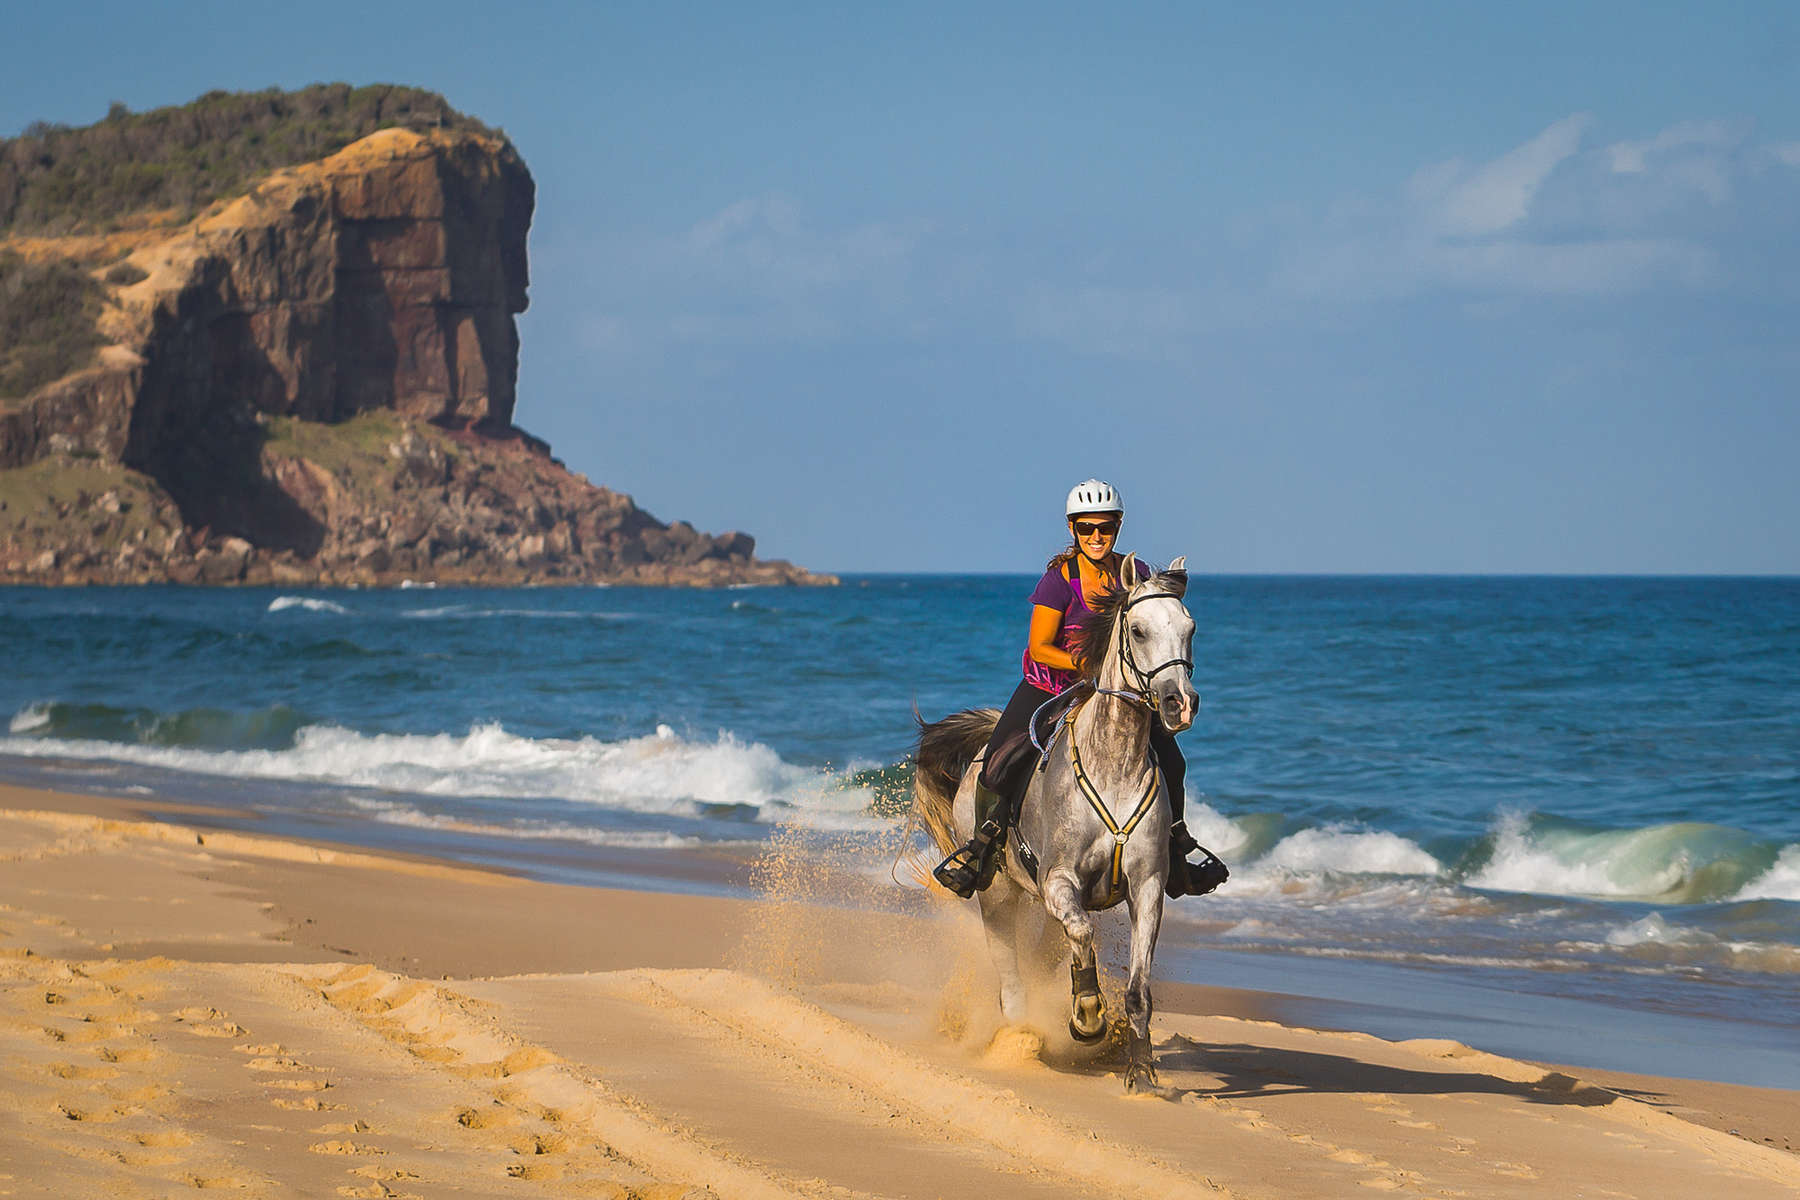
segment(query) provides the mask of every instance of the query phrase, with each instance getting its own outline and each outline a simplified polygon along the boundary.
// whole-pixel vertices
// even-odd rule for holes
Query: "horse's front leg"
[[[1148,881],[1147,885],[1134,888],[1129,901],[1132,920],[1129,973],[1125,1003],[1130,1042],[1125,1082],[1126,1091],[1135,1093],[1153,1089],[1157,1082],[1149,1029],[1152,1011],[1151,976],[1154,953],[1162,916],[1164,895],[1160,875]]]
[[[1069,1032],[1077,1042],[1090,1043],[1100,1040],[1106,1030],[1104,1001],[1099,988],[1093,922],[1081,900],[1081,890],[1075,876],[1065,870],[1052,870],[1043,887],[1043,900],[1046,910],[1061,924],[1070,943],[1072,1004]]]

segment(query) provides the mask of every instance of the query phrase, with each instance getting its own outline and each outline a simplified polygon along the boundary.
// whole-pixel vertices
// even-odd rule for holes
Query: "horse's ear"
[[[1121,578],[1122,586],[1128,590],[1134,587],[1141,581],[1137,568],[1137,560],[1134,554],[1125,554],[1121,569]]]
[[[1186,565],[1185,554],[1173,560],[1162,574],[1169,579],[1175,595],[1179,597],[1184,597],[1188,576]]]

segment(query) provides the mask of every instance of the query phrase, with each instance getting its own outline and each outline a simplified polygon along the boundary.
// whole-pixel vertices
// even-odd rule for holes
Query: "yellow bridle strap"
[[[1154,806],[1160,781],[1153,752],[1151,758],[1152,767],[1146,791],[1128,821],[1122,827],[1117,823],[1106,803],[1083,769],[1074,736],[1073,712],[1069,719],[1068,739],[1071,765],[1078,787],[1096,814],[1114,837],[1109,876],[1107,902],[1109,906],[1118,901],[1122,880],[1122,852],[1131,834]]]

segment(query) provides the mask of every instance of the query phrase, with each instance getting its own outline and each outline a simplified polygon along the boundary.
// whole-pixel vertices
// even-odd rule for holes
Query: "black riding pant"
[[[1024,781],[1024,773],[1034,761],[1029,755],[1011,755],[1006,778],[996,779],[990,776],[986,763],[995,761],[998,750],[1014,737],[1024,737],[1032,716],[1053,695],[1022,680],[1001,714],[989,741],[980,780],[981,785],[1001,796],[1010,804],[1016,802]],[[1150,742],[1167,784],[1172,813],[1172,823],[1183,820],[1186,763],[1175,738],[1158,720],[1151,720]]]

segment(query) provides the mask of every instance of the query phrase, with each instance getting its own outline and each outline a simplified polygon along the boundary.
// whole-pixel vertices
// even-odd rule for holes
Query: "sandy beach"
[[[1341,1197],[1367,1190],[1421,1196],[1779,1197],[1800,1191],[1800,1092],[1607,1074],[1504,1059],[1441,1040],[1394,1041],[1275,1023],[1275,998],[1223,988],[1162,986],[1155,1029],[1162,1095],[1127,1099],[1108,1051],[1077,1050],[1059,1034],[998,1027],[972,913],[948,903],[906,916],[782,883],[784,863],[770,858],[766,902],[555,885],[430,861],[209,829],[197,810],[7,787],[0,805],[0,1195],[153,1197],[221,1187],[256,1196],[1124,1196]],[[1042,1028],[1056,1031],[1061,996],[1048,988]]]

